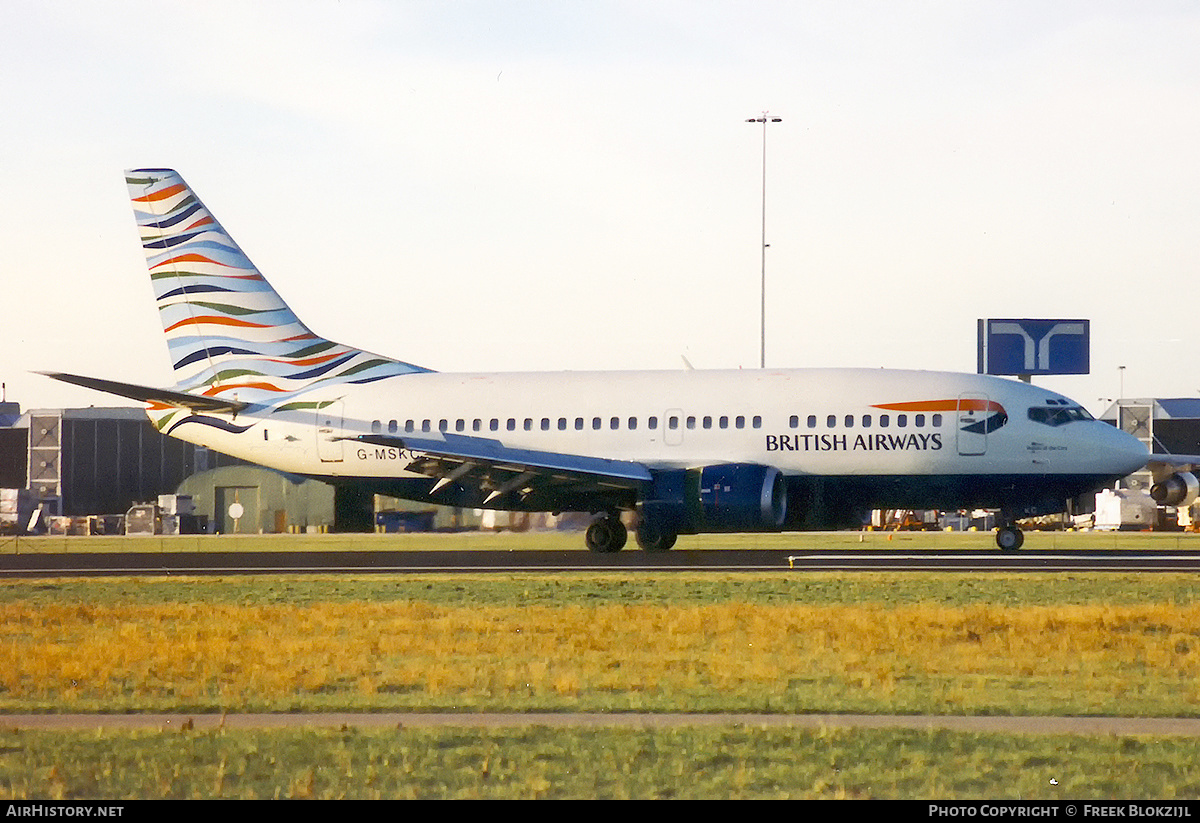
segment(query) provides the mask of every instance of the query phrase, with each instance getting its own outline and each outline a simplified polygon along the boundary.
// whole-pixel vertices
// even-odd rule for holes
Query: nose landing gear
[[[1020,528],[1016,525],[1015,518],[1010,512],[1000,512],[1000,524],[996,534],[996,544],[1002,551],[1016,551],[1023,545],[1024,535]]]

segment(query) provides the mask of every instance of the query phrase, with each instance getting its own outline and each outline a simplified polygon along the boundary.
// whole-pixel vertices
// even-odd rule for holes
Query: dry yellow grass
[[[671,708],[829,709],[824,694],[840,708],[903,711],[998,711],[1023,695],[1044,711],[1109,712],[1115,700],[1176,713],[1200,712],[1200,605],[951,606],[767,605],[734,602],[714,605],[449,606],[418,602],[254,606],[194,603],[149,605],[36,605],[21,601],[0,605],[0,709],[22,707],[139,709],[178,705],[213,708],[347,706],[577,707],[646,708],[672,701]]]

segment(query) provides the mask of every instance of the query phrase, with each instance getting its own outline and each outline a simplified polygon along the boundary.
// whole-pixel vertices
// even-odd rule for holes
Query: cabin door
[[[316,426],[317,448],[318,455],[321,462],[341,462],[343,458],[343,447],[344,441],[340,439],[343,435],[344,404],[342,400],[338,400],[316,410]]]
[[[959,455],[968,456],[985,455],[987,442],[987,425],[989,401],[987,395],[970,393],[960,395],[958,399],[957,414],[957,446]]]

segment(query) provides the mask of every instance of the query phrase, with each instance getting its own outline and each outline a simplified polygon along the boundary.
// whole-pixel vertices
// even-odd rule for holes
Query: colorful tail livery
[[[176,171],[167,169],[137,169],[125,174],[179,390],[244,403],[277,404],[293,393],[320,383],[365,383],[400,374],[428,371],[416,366],[343,346],[314,334],[296,316]]]
[[[125,173],[177,384],[167,390],[61,373],[54,378],[144,401],[153,423],[170,435],[297,476],[316,478],[365,494],[382,494],[460,508],[591,513],[586,542],[592,551],[618,551],[627,541],[625,519],[635,519],[638,544],[650,552],[669,549],[679,535],[707,532],[800,530],[854,526],[872,509],[999,509],[1001,548],[1020,546],[1017,518],[1062,511],[1068,499],[1097,489],[1145,465],[1150,456],[1135,438],[1088,415],[1078,404],[1039,387],[986,375],[878,369],[760,369],[473,374],[443,374],[334,343],[314,333],[297,317],[178,174],[166,169],[140,169]],[[1186,502],[1200,492],[1200,482],[1177,461],[1156,480],[1163,500]]]

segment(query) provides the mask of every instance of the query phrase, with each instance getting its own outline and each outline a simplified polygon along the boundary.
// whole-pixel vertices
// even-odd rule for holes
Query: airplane
[[[635,541],[647,552],[670,550],[679,535],[861,527],[870,509],[998,509],[996,541],[1000,549],[1017,550],[1024,541],[1017,519],[1061,512],[1069,499],[1104,487],[1148,464],[1152,457],[1136,438],[1099,420],[1065,396],[1022,382],[984,375],[927,371],[847,368],[509,373],[443,373],[324,339],[298,318],[176,171],[150,168],[126,171],[126,179],[177,383],[167,390],[55,371],[46,376],[144,402],[159,432],[284,472],[390,496],[458,507],[517,511],[582,512],[593,516],[584,541],[592,552],[619,552],[629,537],[621,513],[636,512]],[[1191,501],[1200,489],[1195,476],[1162,463],[1156,471],[1163,500]]]

